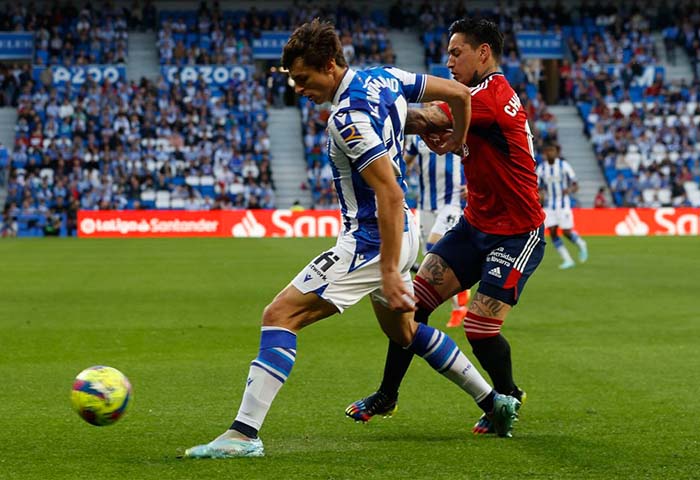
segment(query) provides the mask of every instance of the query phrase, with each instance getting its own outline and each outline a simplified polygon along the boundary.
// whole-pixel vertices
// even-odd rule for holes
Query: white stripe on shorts
[[[523,250],[516,260],[514,264],[513,268],[521,272],[522,272],[531,255],[534,248],[540,240],[538,236],[538,228],[530,232],[530,236],[523,249]]]

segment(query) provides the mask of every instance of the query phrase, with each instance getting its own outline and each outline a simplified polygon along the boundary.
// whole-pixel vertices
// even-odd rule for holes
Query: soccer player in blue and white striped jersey
[[[259,350],[250,367],[242,400],[234,422],[227,431],[209,443],[190,448],[184,453],[187,458],[227,458],[264,456],[264,449],[258,433],[273,402],[295,364],[298,332],[304,327],[343,311],[369,295],[378,321],[386,335],[395,343],[426,360],[430,366],[470,394],[485,413],[491,416],[499,434],[509,437],[520,402],[514,398],[496,393],[448,335],[414,320],[415,300],[410,270],[418,252],[418,232],[404,198],[405,187],[404,134],[408,103],[438,100],[446,101],[455,114],[453,134],[440,146],[446,151],[460,148],[466,139],[470,110],[470,90],[456,82],[425,75],[419,75],[392,68],[377,68],[361,71],[350,70],[343,56],[340,41],[332,25],[315,20],[294,30],[283,51],[282,63],[295,83],[295,91],[319,104],[331,101],[333,106],[328,122],[330,158],[340,205],[343,226],[335,246],[310,261],[264,310]]]
[[[460,155],[450,152],[440,155],[430,150],[426,143],[418,135],[410,137],[406,153],[404,157],[409,168],[415,163],[418,171],[419,187],[418,208],[420,212],[420,226],[423,245],[423,255],[427,254],[435,243],[442,238],[449,229],[456,225],[462,215],[462,211],[466,203],[466,181]],[[452,313],[446,327],[460,327],[467,313],[467,305],[469,298],[469,290],[466,290],[452,297]],[[417,266],[414,271],[418,271]]]
[[[558,233],[558,228],[562,229],[564,236],[577,246],[579,250],[579,259],[583,264],[588,258],[587,244],[574,229],[574,222],[571,204],[571,194],[579,190],[574,170],[568,162],[559,157],[559,148],[555,141],[547,140],[543,148],[544,161],[538,166],[537,171],[540,188],[540,196],[544,203],[544,208],[546,216],[545,226],[549,231],[553,244],[562,258],[563,262],[558,268],[563,269],[573,268],[576,265]]]

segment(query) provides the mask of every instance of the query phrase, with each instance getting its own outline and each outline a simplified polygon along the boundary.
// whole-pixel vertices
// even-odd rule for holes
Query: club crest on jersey
[[[334,119],[337,128],[339,133],[348,147],[352,148],[364,139],[362,135],[358,132],[357,128],[354,124],[345,122],[352,122],[352,120],[348,114],[338,114]]]

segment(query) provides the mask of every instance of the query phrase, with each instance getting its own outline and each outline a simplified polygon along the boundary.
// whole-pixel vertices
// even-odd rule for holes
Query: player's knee
[[[285,302],[278,297],[264,308],[262,318],[262,326],[269,326],[280,327],[294,331],[300,330],[304,324],[304,319],[299,315],[292,315],[285,303]]]
[[[464,325],[465,335],[470,343],[476,341],[498,336],[500,333],[503,320],[496,318],[491,318],[475,314],[474,312],[468,311],[463,324]]]
[[[279,307],[278,303],[275,299],[274,301],[266,306],[263,311],[262,318],[262,326],[280,326],[279,324],[282,318],[281,312],[281,308]]]

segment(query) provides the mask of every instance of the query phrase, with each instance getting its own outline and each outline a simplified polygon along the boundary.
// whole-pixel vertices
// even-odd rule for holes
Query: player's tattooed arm
[[[435,105],[431,105],[423,108],[412,108],[408,110],[405,128],[405,133],[423,135],[433,133],[445,132],[448,129],[452,128],[452,122],[442,110],[441,108]]]

